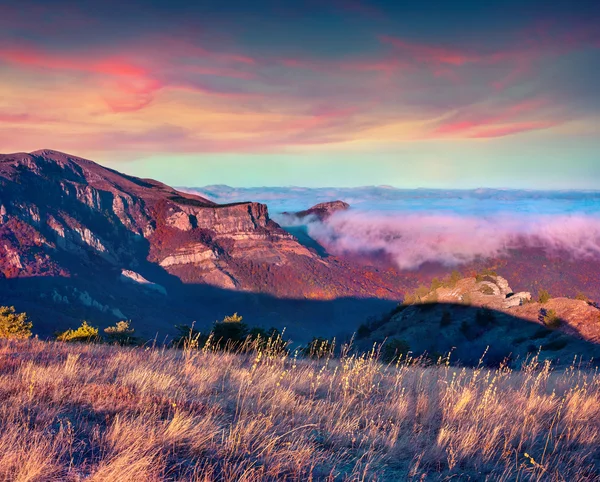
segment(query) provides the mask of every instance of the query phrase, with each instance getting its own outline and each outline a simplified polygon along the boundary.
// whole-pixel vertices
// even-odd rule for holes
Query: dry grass
[[[600,480],[600,375],[576,366],[559,373],[533,363],[524,371],[464,369],[443,365],[428,367],[411,364],[384,366],[369,356],[311,361],[263,353],[240,354],[84,345],[17,340],[0,342],[0,481],[144,481],[373,480]]]

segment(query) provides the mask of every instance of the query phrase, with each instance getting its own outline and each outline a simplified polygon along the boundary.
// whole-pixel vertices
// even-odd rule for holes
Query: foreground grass
[[[461,369],[445,365],[429,367],[414,365],[386,366],[369,357],[311,361],[263,353],[238,354],[50,343],[35,341],[0,341],[0,481],[96,481],[213,480],[244,481],[275,480],[600,480],[600,374],[573,367],[559,373],[534,363],[522,372]]]

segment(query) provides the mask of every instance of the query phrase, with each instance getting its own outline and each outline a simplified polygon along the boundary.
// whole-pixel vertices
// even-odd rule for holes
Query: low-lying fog
[[[384,186],[357,188],[232,188],[225,186],[210,186],[185,189],[221,203],[251,200],[268,204],[272,217],[283,226],[305,225],[309,235],[332,254],[367,254],[373,252],[385,252],[392,257],[401,269],[414,269],[426,262],[440,262],[447,265],[455,265],[481,257],[485,258],[505,254],[510,248],[527,247],[543,248],[550,254],[567,252],[576,258],[600,257],[600,192],[562,191],[557,192],[497,190],[448,191],[434,190],[402,190]],[[317,203],[339,199],[352,205],[351,210],[336,213],[324,221],[311,217],[302,219],[283,213],[303,210]]]

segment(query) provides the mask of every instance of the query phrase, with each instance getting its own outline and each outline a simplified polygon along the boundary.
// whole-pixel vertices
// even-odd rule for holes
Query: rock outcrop
[[[349,204],[340,200],[335,201],[327,202],[317,204],[306,210],[294,213],[296,217],[301,218],[305,218],[310,216],[314,216],[320,220],[326,219],[332,215],[337,212],[348,210],[351,206]]]

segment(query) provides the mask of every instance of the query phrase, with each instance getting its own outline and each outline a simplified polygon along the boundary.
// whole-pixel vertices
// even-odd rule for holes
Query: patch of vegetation
[[[540,289],[538,293],[538,302],[543,304],[548,302],[552,297],[548,291],[544,289]]]
[[[445,327],[449,326],[452,322],[452,317],[449,311],[444,311],[442,314],[440,321],[440,325],[441,327]]]
[[[491,286],[487,285],[484,285],[480,286],[479,290],[482,294],[487,295],[494,295],[494,291]]]
[[[546,327],[550,329],[555,329],[559,328],[562,324],[563,320],[558,316],[555,310],[551,309],[545,311],[542,315],[543,322]]]
[[[480,272],[476,274],[475,278],[477,282],[481,282],[487,280],[494,280],[492,279],[498,276],[497,272],[489,268],[485,268],[480,271]]]
[[[357,339],[362,339],[367,338],[371,335],[372,331],[370,327],[366,324],[361,324],[358,328],[356,333]]]
[[[342,355],[332,360],[298,360],[292,356],[274,360],[262,352],[253,356],[223,351],[197,351],[184,356],[177,350],[152,347],[124,349],[118,346],[57,343],[25,340],[20,343],[0,343],[0,376],[4,381],[0,439],[0,481],[172,481],[381,480],[552,480],[598,480],[597,437],[600,427],[597,407],[600,396],[599,373],[576,364],[567,370],[558,370],[536,358],[534,345],[528,361],[516,372],[500,360],[494,369],[486,368],[488,358],[500,359],[506,350],[486,356],[477,370],[448,370],[443,360],[437,365],[425,359],[402,359],[397,367],[381,364],[374,349],[369,356]],[[465,348],[478,359],[483,351],[471,344]],[[542,459],[543,448],[555,449],[558,442],[558,451]],[[568,440],[549,438],[552,432],[568,435]],[[567,407],[549,411],[551,418],[539,414],[548,407]],[[453,450],[436,450],[442,442]],[[438,427],[452,427],[450,435]],[[509,447],[520,448],[517,453],[507,452]],[[437,352],[427,356],[435,362]]]
[[[131,321],[118,321],[115,326],[110,326],[104,329],[105,336],[108,343],[115,344],[122,346],[130,346],[137,345],[140,341],[135,337],[133,335],[135,330],[131,326]]]
[[[544,345],[542,345],[542,350],[555,351],[561,350],[561,349],[565,348],[568,344],[568,340],[564,338],[560,338],[552,341]]]
[[[410,350],[410,345],[404,340],[397,338],[391,338],[386,341],[383,345],[381,352],[381,360],[386,363],[391,363],[399,360],[402,358],[406,357]]]
[[[306,356],[313,359],[330,358],[333,356],[335,348],[335,339],[329,340],[325,338],[319,337],[314,337],[308,345],[302,349],[302,353]]]
[[[541,327],[535,331],[530,337],[531,340],[535,340],[539,339],[544,338],[550,335],[553,332],[543,327]]]
[[[588,296],[581,292],[579,292],[575,297],[576,300],[584,301],[589,303],[590,300]]]
[[[100,341],[99,332],[98,328],[92,326],[87,323],[87,321],[83,321],[80,327],[74,330],[73,329],[69,329],[64,332],[57,334],[56,339],[57,341],[70,342],[80,342],[87,343]]]
[[[17,339],[25,339],[31,337],[32,333],[31,330],[33,325],[26,313],[16,313],[15,307],[0,306],[0,338]]]

